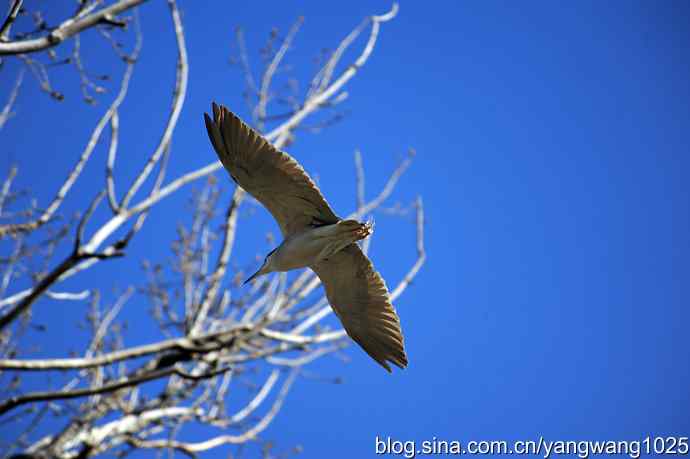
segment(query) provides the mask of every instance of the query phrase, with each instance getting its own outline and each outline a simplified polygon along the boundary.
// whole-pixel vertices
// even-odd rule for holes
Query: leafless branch
[[[76,266],[82,261],[88,259],[103,259],[121,256],[121,253],[115,252],[109,254],[101,253],[94,253],[75,251],[59,264],[51,273],[46,276],[13,308],[7,313],[0,318],[0,331],[12,323],[19,315],[28,310],[31,305],[52,285],[65,273]]]
[[[263,125],[266,114],[267,105],[271,96],[269,93],[273,77],[277,69],[290,46],[295,36],[303,22],[304,18],[300,17],[291,28],[282,43],[279,49],[264,72],[259,93],[259,100],[254,111],[254,118],[257,124],[258,130],[263,130]]]
[[[328,87],[308,98],[303,107],[288,120],[266,135],[270,139],[275,139],[276,143],[284,142],[288,137],[291,130],[295,127],[305,118],[314,111],[322,104],[337,93],[347,82],[353,78],[359,69],[366,63],[374,48],[378,35],[381,23],[386,22],[394,18],[398,10],[398,6],[396,2],[390,11],[384,15],[376,16],[371,16],[370,20],[371,24],[371,30],[369,39],[364,49],[357,59],[332,83]]]
[[[356,215],[358,217],[364,216],[380,206],[390,195],[395,188],[398,180],[409,167],[415,154],[414,150],[410,150],[407,158],[405,158],[390,176],[386,184],[378,196],[357,210]]]
[[[251,103],[250,101],[253,96],[258,94],[258,88],[253,76],[246,47],[243,31],[241,27],[237,27],[235,30],[236,40],[238,47],[239,55],[239,59],[245,78],[246,84],[248,89],[245,93],[245,99],[251,107]]]
[[[10,192],[11,187],[14,180],[17,174],[18,170],[16,166],[12,166],[8,175],[8,176],[3,183],[2,189],[0,191],[0,216],[2,214],[6,200]]]
[[[122,208],[127,207],[131,199],[148,177],[154,167],[158,162],[166,149],[168,149],[183,106],[187,90],[188,74],[188,67],[187,54],[182,24],[179,12],[175,1],[168,1],[173,21],[178,51],[177,74],[176,83],[174,91],[172,107],[166,126],[161,139],[158,145],[140,173],[125,194],[120,204]]]
[[[211,305],[215,301],[220,285],[220,283],[225,274],[234,242],[238,215],[238,208],[244,196],[244,192],[240,187],[236,187],[226,214],[224,239],[221,251],[215,269],[210,278],[204,299],[202,301],[192,327],[192,335],[197,334],[206,318]]]
[[[396,300],[410,284],[416,276],[426,259],[426,254],[424,244],[424,215],[423,202],[421,196],[418,196],[415,204],[416,210],[416,228],[417,236],[416,240],[417,256],[417,260],[400,283],[396,287],[391,293],[391,299]]]
[[[30,371],[49,370],[60,370],[90,368],[107,365],[125,360],[143,357],[149,355],[163,353],[167,351],[176,351],[188,354],[195,353],[201,354],[215,351],[232,343],[238,334],[249,329],[245,326],[240,326],[235,328],[207,334],[193,338],[184,337],[165,340],[151,344],[138,346],[92,357],[83,358],[19,360],[7,359],[0,360],[0,369],[6,369]]]
[[[12,108],[14,105],[17,97],[19,93],[19,90],[23,81],[24,71],[22,68],[18,74],[13,87],[11,91],[7,102],[0,113],[0,129],[2,129],[6,123],[12,116]]]
[[[137,6],[147,0],[121,0],[109,6],[87,15],[81,16],[77,15],[66,20],[57,27],[44,36],[39,38],[12,41],[0,42],[0,55],[31,53],[44,50],[55,46],[62,42],[66,39],[96,25],[111,21],[119,14],[127,10]]]
[[[267,414],[257,423],[250,429],[240,435],[223,435],[204,441],[195,443],[191,442],[184,442],[173,440],[152,440],[144,441],[131,438],[130,443],[139,448],[149,448],[153,449],[172,448],[191,455],[203,451],[215,448],[225,444],[239,444],[253,439],[267,427],[272,421],[280,410],[286,396],[298,373],[298,370],[293,370],[286,379],[273,405]]]
[[[209,378],[221,373],[229,370],[229,368],[225,368],[201,375],[196,375],[190,374],[176,367],[169,367],[155,370],[138,375],[126,377],[121,380],[105,384],[95,388],[81,389],[69,391],[45,391],[30,393],[26,395],[13,397],[1,403],[0,404],[0,415],[5,413],[19,406],[30,403],[41,401],[62,400],[83,397],[96,394],[102,394],[116,391],[128,387],[136,386],[140,384],[174,374],[185,379],[191,379],[196,380]]]
[[[364,170],[362,162],[361,152],[355,149],[354,160],[356,172],[356,202],[357,212],[362,215],[363,215],[362,209],[364,208],[365,194],[365,179]]]
[[[134,62],[128,64],[122,79],[119,93],[96,125],[86,146],[79,159],[51,202],[38,219],[25,223],[0,225],[0,238],[13,234],[22,233],[33,231],[48,222],[60,206],[68,193],[78,178],[96,146],[100,138],[104,128],[123,101],[127,93],[131,76],[134,68]]]
[[[18,14],[22,6],[23,0],[13,0],[9,13],[7,17],[0,28],[0,42],[7,40],[7,36],[9,35],[10,29]]]
[[[119,126],[119,116],[117,111],[114,111],[110,119],[111,135],[110,143],[108,153],[108,157],[106,165],[106,183],[108,202],[113,213],[117,213],[120,211],[115,192],[115,184],[113,172],[118,146]]]

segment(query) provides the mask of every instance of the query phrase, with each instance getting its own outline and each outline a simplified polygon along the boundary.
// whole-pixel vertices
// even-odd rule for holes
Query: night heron
[[[369,236],[372,231],[371,225],[353,220],[343,220],[335,214],[315,184],[296,160],[276,148],[229,110],[213,103],[213,120],[208,114],[204,114],[210,140],[220,160],[235,182],[265,206],[277,221],[284,239],[280,245],[266,256],[261,268],[246,281],[268,273],[310,267],[323,282],[328,300],[348,335],[356,342],[376,361],[390,372],[388,361],[403,369],[408,363],[404,348],[399,318],[391,302],[385,282],[356,242]]]

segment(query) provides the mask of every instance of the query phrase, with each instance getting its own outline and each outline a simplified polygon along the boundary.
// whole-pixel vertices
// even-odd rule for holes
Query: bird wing
[[[213,119],[204,113],[206,126],[211,142],[220,160],[235,182],[264,205],[278,222],[284,237],[299,232],[309,225],[337,223],[339,220],[317,187],[298,162],[289,155],[277,149],[233,113],[223,106],[219,106],[213,103]]]
[[[370,260],[354,242],[335,254],[311,267],[319,277],[324,285],[329,302],[342,323],[348,335],[356,342],[375,360],[387,370],[392,371],[387,360],[401,368],[406,367],[408,362],[404,349],[403,338],[399,318],[391,302],[388,290],[382,277],[374,268]]]

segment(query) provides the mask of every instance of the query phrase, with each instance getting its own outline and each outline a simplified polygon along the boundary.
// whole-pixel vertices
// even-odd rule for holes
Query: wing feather
[[[327,259],[311,267],[319,277],[324,285],[329,302],[333,308],[349,336],[363,348],[373,359],[390,372],[390,362],[401,368],[406,367],[408,362],[404,348],[404,341],[398,316],[391,302],[388,290],[383,279],[373,266],[371,262],[356,244],[351,244]]]
[[[278,222],[284,237],[298,232],[313,223],[315,219],[322,224],[337,223],[339,219],[309,176],[294,158],[272,146],[268,141],[225,107],[214,104],[212,105],[213,119],[208,115],[204,114],[206,126],[211,143],[220,160],[235,182],[248,192],[264,205]]]

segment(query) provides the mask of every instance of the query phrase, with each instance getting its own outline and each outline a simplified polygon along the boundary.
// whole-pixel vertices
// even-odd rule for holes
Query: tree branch
[[[117,96],[96,125],[86,146],[79,159],[51,202],[38,219],[30,222],[14,224],[0,225],[0,238],[11,235],[33,231],[48,222],[60,206],[68,193],[80,175],[86,163],[89,159],[99,140],[106,124],[117,110],[123,101],[127,93],[129,87],[129,83],[134,67],[134,60],[128,64],[122,79],[120,90]]]
[[[204,441],[194,443],[192,442],[183,442],[175,440],[140,440],[133,437],[128,440],[133,446],[140,448],[165,449],[171,448],[189,455],[215,448],[225,444],[239,444],[253,439],[267,427],[275,417],[280,410],[286,396],[298,373],[298,369],[294,369],[286,379],[273,405],[267,414],[249,430],[240,435],[223,435]]]
[[[398,10],[398,5],[396,2],[390,11],[383,15],[370,17],[371,30],[368,42],[360,55],[330,86],[307,99],[303,107],[288,120],[280,126],[267,134],[267,138],[276,139],[276,142],[284,142],[287,138],[291,130],[295,128],[300,122],[319,107],[331,97],[347,83],[367,61],[375,46],[381,22],[386,22],[394,18]]]
[[[201,328],[211,306],[217,295],[221,281],[225,274],[232,250],[236,231],[236,227],[238,215],[238,208],[244,196],[245,192],[239,186],[236,187],[226,214],[225,229],[223,244],[215,268],[208,283],[204,298],[199,307],[191,329],[191,335],[196,335]]]
[[[41,401],[62,400],[112,392],[128,387],[135,386],[156,379],[169,376],[174,374],[183,378],[195,380],[210,378],[230,369],[229,367],[207,373],[208,374],[196,375],[190,374],[176,367],[167,367],[169,368],[158,369],[139,375],[122,378],[122,379],[96,387],[66,391],[45,391],[30,393],[25,395],[12,397],[4,402],[0,403],[0,415],[5,413],[19,406],[30,403]]]
[[[170,339],[150,344],[137,346],[88,358],[40,359],[28,359],[24,360],[8,359],[0,359],[0,369],[30,371],[63,370],[91,368],[110,364],[122,361],[173,350],[183,351],[187,353],[196,353],[201,354],[211,352],[229,346],[237,336],[244,332],[251,330],[249,326],[243,325],[227,330],[206,334],[192,338],[184,337]]]
[[[173,99],[172,108],[161,139],[155,150],[134,182],[125,194],[120,203],[120,208],[126,208],[134,195],[148,177],[154,166],[160,159],[164,151],[168,149],[186,97],[188,78],[188,64],[187,53],[182,24],[179,12],[175,2],[169,0],[168,3],[173,21],[178,51],[177,76]]]
[[[11,111],[13,107],[19,92],[19,90],[23,81],[24,69],[21,69],[18,75],[7,102],[0,113],[0,129],[2,129],[8,120],[13,116]]]
[[[259,131],[263,131],[263,124],[266,117],[266,110],[270,97],[270,88],[272,79],[285,54],[289,48],[304,19],[300,17],[291,28],[283,41],[281,46],[274,56],[269,65],[266,69],[263,76],[259,93],[259,100],[254,111],[254,118]]]
[[[8,34],[9,36],[10,29],[18,14],[22,6],[23,0],[14,0],[11,6],[9,13],[7,17],[0,28],[0,42],[6,41]]]
[[[38,38],[14,41],[0,42],[0,55],[12,55],[30,53],[41,51],[56,46],[66,39],[98,24],[111,20],[117,15],[146,1],[147,0],[121,0],[109,6],[90,14],[83,16],[75,16],[65,21],[45,36]]]

